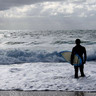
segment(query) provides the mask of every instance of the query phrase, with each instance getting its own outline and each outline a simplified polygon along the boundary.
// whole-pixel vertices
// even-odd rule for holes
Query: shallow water
[[[84,70],[86,77],[81,77],[79,79],[75,79],[74,76],[74,68],[71,64],[67,63],[44,63],[40,62],[38,63],[27,63],[23,64],[5,65],[0,65],[0,83],[1,81],[0,88],[2,90],[56,90],[75,91],[96,91],[96,67],[95,62],[87,62],[85,65],[85,70]],[[79,75],[80,76],[80,72]]]

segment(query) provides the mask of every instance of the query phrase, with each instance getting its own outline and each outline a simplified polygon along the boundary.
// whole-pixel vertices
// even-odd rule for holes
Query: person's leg
[[[75,72],[75,78],[78,78],[78,66],[74,66]]]
[[[81,76],[84,77],[85,76],[84,71],[84,65],[81,65],[80,68]]]

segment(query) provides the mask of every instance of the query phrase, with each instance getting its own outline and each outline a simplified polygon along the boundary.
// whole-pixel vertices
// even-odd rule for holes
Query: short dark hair
[[[76,39],[75,42],[76,44],[80,44],[81,42],[81,40],[80,39]]]

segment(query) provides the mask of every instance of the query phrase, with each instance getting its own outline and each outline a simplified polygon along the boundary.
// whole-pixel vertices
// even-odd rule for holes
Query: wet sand
[[[0,96],[96,96],[96,92],[89,92],[83,91],[85,92],[79,91],[81,92],[77,91],[73,92],[61,91],[0,91]]]

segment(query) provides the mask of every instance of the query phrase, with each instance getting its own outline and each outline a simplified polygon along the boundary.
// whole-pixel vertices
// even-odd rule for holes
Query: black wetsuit
[[[82,77],[85,76],[84,73],[83,68],[84,70],[84,65],[86,62],[86,51],[85,47],[84,47],[80,45],[76,45],[72,50],[71,61],[72,66],[73,65],[74,55],[77,54],[81,57],[82,61],[82,65],[80,66],[74,66],[75,72],[75,78],[78,78],[78,68],[80,68],[81,75]]]

